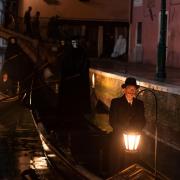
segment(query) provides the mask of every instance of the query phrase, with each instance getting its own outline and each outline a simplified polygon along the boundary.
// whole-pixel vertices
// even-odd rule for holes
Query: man
[[[3,73],[2,78],[0,80],[0,92],[1,92],[7,95],[12,96],[13,94],[13,89],[12,82],[9,78],[7,73],[5,73],[7,72]]]
[[[126,43],[127,45],[126,39],[122,36],[124,35],[119,35],[119,36],[115,44],[114,49],[111,55],[112,58],[116,58],[121,56],[125,54],[126,52]]]
[[[127,129],[140,130],[144,127],[145,123],[144,110],[144,105],[142,101],[135,98],[136,96],[137,90],[139,87],[136,83],[136,79],[131,77],[128,77],[125,82],[122,86],[124,94],[122,97],[118,98],[112,99],[110,109],[110,115],[109,119],[110,123],[114,130],[115,131],[125,130]]]
[[[17,38],[13,36],[12,36],[8,38],[8,43],[5,53],[5,59],[8,61],[9,58],[9,61],[14,60],[14,58],[16,58],[22,50],[21,49],[17,41]]]
[[[110,113],[109,120],[110,124],[113,128],[112,139],[112,151],[110,155],[115,157],[111,157],[111,161],[113,158],[116,162],[119,157],[118,163],[115,168],[117,168],[121,166],[123,166],[123,158],[124,160],[123,148],[122,143],[123,145],[123,131],[127,130],[140,131],[141,131],[145,124],[144,107],[144,103],[140,100],[136,99],[136,94],[139,87],[136,82],[136,79],[132,77],[128,77],[125,81],[125,82],[122,86],[124,94],[122,97],[112,99],[110,109]],[[110,163],[112,166],[112,163],[115,164],[114,161]]]
[[[25,34],[31,36],[32,34],[31,19],[31,14],[32,8],[33,7],[29,6],[27,11],[25,12],[24,19],[24,23],[26,27],[25,32]]]
[[[40,40],[41,39],[40,30],[40,13],[41,12],[37,11],[34,18],[33,19],[32,23],[33,37]]]

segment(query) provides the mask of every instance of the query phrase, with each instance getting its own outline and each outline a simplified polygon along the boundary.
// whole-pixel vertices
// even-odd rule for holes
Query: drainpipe
[[[160,33],[160,37],[158,47],[157,61],[156,72],[156,80],[160,81],[164,81],[166,78],[166,72],[165,68],[166,58],[166,38],[167,24],[166,7],[166,0],[161,0],[161,18]]]

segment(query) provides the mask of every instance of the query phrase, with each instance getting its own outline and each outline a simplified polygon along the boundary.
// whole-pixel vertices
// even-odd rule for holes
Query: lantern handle
[[[146,91],[151,93],[154,97],[155,101],[155,140],[154,155],[154,163],[155,177],[157,177],[157,149],[158,135],[158,131],[157,127],[158,117],[157,119],[158,115],[157,112],[158,108],[157,97],[154,91],[148,88],[146,88],[141,90],[140,90],[137,95],[136,98],[143,92],[147,92]]]

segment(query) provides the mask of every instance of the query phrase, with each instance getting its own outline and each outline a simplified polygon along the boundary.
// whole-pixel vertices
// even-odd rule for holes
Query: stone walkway
[[[145,64],[129,63],[121,61],[118,59],[112,59],[108,58],[106,59],[104,58],[100,59],[95,58],[92,58],[90,59],[91,63],[91,67],[102,68],[112,73],[123,73],[129,75],[135,76],[141,78],[149,80],[156,81],[156,76],[155,78],[156,72],[156,66],[153,65]],[[180,86],[180,69],[176,68],[166,68],[166,72],[167,78],[163,81],[165,82],[159,82],[161,83],[171,85]]]

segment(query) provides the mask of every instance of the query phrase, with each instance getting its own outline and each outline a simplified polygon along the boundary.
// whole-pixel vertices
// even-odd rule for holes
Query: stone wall
[[[158,142],[158,148],[157,152],[160,153],[161,161],[158,169],[162,172],[167,168],[170,174],[172,168],[172,172],[169,176],[174,173],[172,167],[167,167],[169,166],[168,162],[166,168],[164,168],[165,164],[161,164],[168,158],[165,154],[171,154],[170,152],[174,152],[179,153],[180,151],[180,139],[179,141],[180,133],[180,87],[146,80],[146,79],[135,77],[137,79],[137,83],[141,86],[139,90],[145,89],[143,88],[148,88],[154,92],[157,98],[157,102],[158,106],[157,106]],[[116,74],[105,72],[101,70],[94,69],[90,69],[90,83],[93,73],[95,76],[95,88],[94,90],[98,100],[99,98],[108,108],[110,105],[111,99],[122,95],[121,83],[122,85],[128,75],[126,74]],[[154,167],[154,149],[155,119],[156,121],[155,114],[156,116],[155,109],[155,98],[151,92],[146,91],[141,93],[138,97],[144,101],[145,107],[145,114],[147,122],[144,131],[143,129],[144,135],[144,141],[141,150],[142,150],[141,157],[143,161],[144,161],[152,167]],[[158,152],[164,147],[164,152]],[[166,174],[168,172],[163,172]],[[169,151],[165,152],[167,150]]]
[[[178,87],[174,86],[174,93],[173,90],[173,85],[170,87],[165,85],[161,85],[139,79],[136,76],[137,82],[141,86],[139,91],[145,88],[149,88],[149,89],[153,90],[156,95],[157,99],[158,106],[157,114],[158,112],[158,119],[157,117],[158,124],[159,136],[160,140],[164,141],[173,145],[177,146],[177,148],[180,148],[180,140],[177,138],[180,133],[180,121],[178,117],[180,117],[180,96],[178,93]],[[90,69],[90,79],[93,73],[95,74],[95,90],[97,98],[101,100],[108,108],[110,105],[111,99],[122,95],[121,83],[122,85],[128,75],[118,74],[113,74],[106,72]],[[140,93],[139,98],[143,100],[145,104],[145,114],[147,121],[145,131],[150,134],[154,134],[155,110],[155,98],[151,92],[147,91]]]

